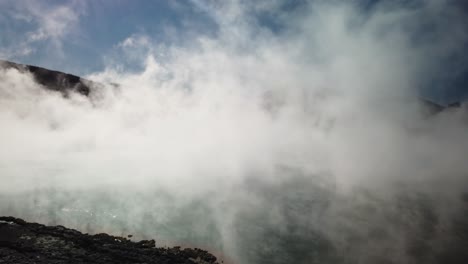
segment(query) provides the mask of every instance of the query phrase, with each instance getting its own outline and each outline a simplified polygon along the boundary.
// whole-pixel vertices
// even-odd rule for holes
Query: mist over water
[[[447,76],[446,69],[464,64],[460,60],[467,43],[466,21],[460,8],[450,1],[420,1],[412,5],[384,2],[369,7],[358,1],[314,1],[284,14],[278,11],[285,7],[281,1],[254,4],[242,1],[223,3],[195,1],[195,5],[217,22],[216,34],[193,36],[179,43],[162,45],[149,36],[136,33],[117,45],[106,69],[85,77],[98,83],[88,98],[78,94],[65,98],[36,84],[30,75],[10,69],[0,71],[0,213],[48,224],[59,224],[90,233],[107,232],[118,235],[132,234],[141,238],[154,238],[164,245],[179,244],[207,248],[235,263],[465,263],[468,237],[467,196],[468,116],[464,107],[429,116],[421,99],[421,91],[437,89],[430,84]],[[275,32],[258,20],[259,16],[275,16],[281,25]]]

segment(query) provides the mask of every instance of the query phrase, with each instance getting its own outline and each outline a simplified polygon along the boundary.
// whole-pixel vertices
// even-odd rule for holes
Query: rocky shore
[[[149,263],[201,263],[205,264],[216,263],[216,257],[201,249],[183,249],[179,247],[167,248],[157,248],[155,240],[145,240],[134,242],[126,238],[113,236],[104,233],[94,235],[84,234],[78,231],[61,226],[47,226],[36,223],[29,223],[21,219],[10,217],[0,217],[0,263],[14,263],[18,264],[29,263],[53,264],[66,263]]]

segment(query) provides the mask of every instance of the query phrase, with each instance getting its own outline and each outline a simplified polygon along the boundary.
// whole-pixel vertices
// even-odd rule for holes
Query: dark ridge
[[[445,108],[445,107],[432,101],[425,99],[420,99],[421,104],[422,104],[429,114],[436,114],[443,111]]]
[[[439,113],[447,110],[460,108],[463,106],[463,102],[454,102],[449,104],[445,106],[439,104],[427,99],[420,98],[421,105],[424,107],[425,112],[429,115],[435,115]]]
[[[50,70],[43,68],[35,66],[14,63],[9,61],[4,61],[0,60],[0,68],[8,69],[9,68],[14,68],[22,72],[27,72],[31,73],[34,78],[36,82],[42,85],[46,88],[52,90],[62,92],[65,96],[70,92],[76,92],[85,96],[88,96],[91,90],[90,87],[93,83],[78,76],[57,71]]]
[[[169,264],[176,263],[194,263],[207,264],[216,263],[216,257],[201,249],[183,249],[179,247],[167,248],[157,248],[155,240],[143,240],[135,243],[126,238],[102,234],[91,235],[83,234],[78,231],[60,226],[47,226],[35,223],[29,223],[21,219],[10,217],[0,217],[0,263],[14,263],[18,264],[35,263],[39,264],[92,263],[108,264],[115,263],[165,263]]]

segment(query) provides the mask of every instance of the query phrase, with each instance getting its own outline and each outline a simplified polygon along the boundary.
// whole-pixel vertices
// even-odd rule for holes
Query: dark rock
[[[155,241],[156,240],[143,240],[139,242],[137,242],[137,246],[138,245],[143,248],[152,248],[156,246]]]
[[[139,242],[133,242],[125,238],[113,236],[104,233],[93,235],[83,234],[78,231],[60,226],[47,226],[35,223],[28,223],[24,220],[11,217],[0,217],[0,263],[46,263],[50,264],[67,263],[178,263],[216,263],[216,257],[201,249],[183,249],[179,247],[169,248],[156,248],[156,240],[143,240]]]
[[[83,95],[88,96],[91,90],[90,86],[94,83],[74,75],[61,72],[57,71],[50,70],[43,68],[35,66],[19,64],[7,61],[0,61],[0,68],[14,68],[22,72],[26,72],[31,73],[34,78],[36,82],[43,86],[47,89],[61,92],[66,96],[71,92],[75,92]]]

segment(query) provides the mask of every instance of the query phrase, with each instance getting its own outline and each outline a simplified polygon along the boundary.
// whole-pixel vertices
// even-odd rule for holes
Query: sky
[[[148,38],[155,49],[174,46],[186,46],[197,39],[207,36],[213,37],[219,34],[223,22],[215,14],[213,7],[221,4],[216,1],[186,0],[166,1],[150,1],[144,0],[136,2],[123,0],[113,1],[106,0],[90,1],[71,0],[65,1],[3,0],[0,4],[0,58],[17,62],[36,65],[72,73],[83,76],[94,72],[101,71],[111,64],[118,64],[129,69],[138,69],[136,58],[127,60],[119,56],[122,51],[120,47],[130,37]],[[436,58],[439,67],[434,67],[426,83],[421,84],[421,96],[445,104],[462,99],[467,95],[466,88],[468,72],[466,64],[467,59],[465,53],[456,51],[461,54],[449,54]],[[290,22],[303,14],[304,7],[310,2],[322,2],[301,0],[291,1],[277,1],[261,2],[255,7],[251,6],[250,23],[279,36],[292,29]],[[456,24],[466,25],[466,19],[445,17],[441,14],[421,14],[421,22],[410,21],[406,26],[415,45],[424,45],[446,27],[450,28]],[[431,1],[402,1],[354,0],[349,2],[356,6],[364,16],[370,16],[385,5],[394,8],[400,6],[415,9]],[[466,14],[467,6],[460,1],[444,1],[444,9],[457,9],[459,13]],[[458,38],[467,32],[459,32],[449,37]],[[466,47],[466,40],[455,40],[465,42],[459,45]]]
[[[213,30],[214,25],[203,12],[187,1],[141,1],[137,4],[131,1],[29,1],[2,1],[0,5],[2,9],[1,14],[1,44],[0,53],[3,58],[78,74],[84,74],[103,69],[106,55],[112,53],[116,46],[127,38],[135,34],[147,35],[153,37],[162,43],[175,40],[175,33],[180,34],[186,33],[190,30],[201,30],[205,33]]]

